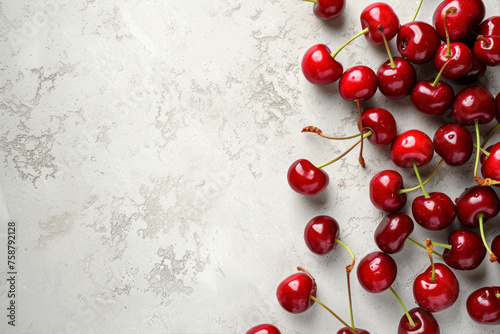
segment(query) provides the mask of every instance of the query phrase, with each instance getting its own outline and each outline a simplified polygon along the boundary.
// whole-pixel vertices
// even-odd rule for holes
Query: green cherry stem
[[[315,297],[311,295],[310,296],[309,298],[320,305],[324,308],[331,314],[335,317],[345,326],[354,334],[357,334],[357,332],[354,328],[350,326],[344,321],[335,313],[329,308],[320,301]]]
[[[351,327],[355,329],[354,321],[351,292],[350,281],[350,274],[355,264],[355,257],[354,255],[348,246],[338,239],[336,239],[336,243],[337,243],[343,246],[350,254],[352,258],[352,264],[346,266],[347,283],[348,293],[348,297],[350,313]]]
[[[441,68],[432,85],[433,87],[437,87],[437,85],[439,82],[439,80],[445,68],[449,63],[452,59],[446,61]]]
[[[421,177],[415,162],[413,161],[412,160],[413,169],[414,167],[415,174],[418,180],[423,193],[425,198],[430,198],[429,194],[427,192],[421,179]]]
[[[437,242],[431,241],[434,247],[435,246],[436,246],[448,249],[449,250],[453,249],[452,248],[452,246],[448,244],[439,243]]]
[[[489,152],[482,147],[478,147],[477,144],[473,143],[473,146],[479,149],[481,153],[487,155],[485,156],[489,156],[490,154],[490,152]]]
[[[360,139],[352,146],[346,151],[339,156],[332,160],[328,162],[321,165],[315,166],[319,169],[320,169],[329,165],[339,160],[347,154],[352,150],[359,144],[361,143],[361,139]],[[373,132],[369,131],[363,134],[363,138],[365,138],[371,135],[372,133]]]
[[[420,1],[414,16],[412,20],[412,22],[415,21],[421,7],[423,0],[420,0]]]
[[[347,41],[338,49],[333,53],[331,55],[332,58],[336,58],[334,57],[346,46],[351,42],[357,38],[369,32],[368,26],[367,28],[366,28],[352,37]]]
[[[435,271],[435,267],[432,255],[433,253],[433,244],[429,238],[427,239],[426,240],[426,248],[429,255],[429,257],[431,264],[432,269],[431,274],[432,272],[430,281],[433,282],[434,282],[436,278]]]
[[[392,286],[388,288],[394,295],[402,307],[407,317],[409,322],[410,322],[411,327],[415,327],[415,324],[411,316],[406,308],[404,304],[398,295],[392,287]]]
[[[301,132],[304,133],[308,132],[313,133],[315,133],[322,137],[327,139],[338,140],[347,140],[355,138],[361,136],[361,133],[357,133],[357,134],[345,137],[336,137],[328,136],[323,134],[322,130],[314,126],[306,126],[308,127],[304,127]]]
[[[479,223],[481,237],[483,241],[484,245],[490,256],[490,262],[492,263],[496,262],[497,258],[497,256],[492,252],[487,243],[485,238],[484,229],[484,225],[483,221],[484,219],[484,215],[483,213],[479,213],[477,216]]]
[[[424,185],[430,181],[439,169],[443,163],[444,161],[442,158],[432,173],[423,183],[423,185]],[[400,189],[398,193],[399,194],[401,194],[408,193],[421,188],[421,186],[419,185],[411,188],[401,189]]]
[[[362,133],[364,132],[362,122],[362,115],[360,103],[358,99],[353,100],[356,102],[358,109],[358,117],[357,122],[358,130]],[[365,161],[362,154],[363,154],[364,142],[364,137],[361,137],[360,153],[359,154],[358,160],[361,166],[364,167],[365,167]]]
[[[449,34],[447,26],[447,22],[446,20],[448,15],[455,15],[457,11],[458,10],[454,7],[450,7],[445,13],[443,19],[444,26],[446,37],[447,44],[447,48],[446,57],[451,57],[451,53],[450,40]]]
[[[313,3],[317,3],[317,0],[301,0],[303,1],[312,2]]]
[[[500,127],[500,123],[499,123],[491,130],[483,140],[482,144],[481,142],[481,147],[483,147],[485,146],[487,142],[491,137]]]
[[[407,240],[420,247],[424,249],[426,249],[426,247],[420,243],[415,240],[411,238],[407,238]],[[441,258],[443,258],[443,256],[435,251],[433,251],[433,254],[439,256]]]
[[[474,123],[476,135],[476,143],[477,141],[476,150],[476,155],[474,171],[474,178],[476,182],[480,185],[484,185],[485,182],[486,181],[477,175],[479,161],[480,159],[480,150],[477,148],[481,147],[480,143],[479,124],[478,119],[474,119]]]
[[[378,31],[380,31],[384,42],[385,47],[387,51],[391,65],[391,68],[395,68],[396,66],[396,65],[393,59],[392,54],[389,47],[387,40],[383,32],[384,30],[383,25],[380,24],[378,27]]]

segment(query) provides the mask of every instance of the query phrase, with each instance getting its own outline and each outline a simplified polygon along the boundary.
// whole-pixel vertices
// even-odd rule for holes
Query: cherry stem
[[[391,65],[391,68],[395,68],[396,66],[396,64],[395,64],[386,38],[383,32],[384,30],[383,25],[380,24],[378,27],[378,31],[380,31],[388,54]]]
[[[484,229],[484,225],[483,221],[484,215],[483,213],[479,213],[477,216],[479,222],[480,232],[484,245],[490,256],[490,262],[492,263],[496,262],[497,258],[497,256],[492,252],[487,243],[485,238]]]
[[[479,126],[478,119],[474,119],[474,123],[476,135],[476,140],[477,144],[476,149],[476,157],[474,171],[474,178],[476,182],[480,185],[485,185],[485,180],[478,176],[477,174],[479,161],[480,159],[480,150],[477,148],[480,147],[480,141]]]
[[[348,272],[352,271],[353,268],[355,264],[355,257],[353,253],[347,245],[338,239],[335,239],[336,243],[340,244],[342,246],[348,251],[352,258],[352,264],[346,267],[346,270],[350,271]]]
[[[489,157],[490,153],[491,152],[489,152],[482,147],[478,147],[477,144],[473,143],[473,146],[477,148],[481,151],[482,154],[484,154]]]
[[[415,174],[418,180],[423,193],[425,198],[429,198],[430,197],[425,188],[423,183],[421,179],[420,172],[419,174],[418,168],[415,162],[413,161],[412,160],[413,169],[414,167]]]
[[[420,247],[424,249],[426,249],[426,247],[420,243],[411,238],[408,237],[407,240]],[[441,258],[443,258],[443,256],[435,251],[433,251],[433,254],[439,256]]]
[[[357,122],[358,130],[361,132],[359,133],[363,133],[362,119],[361,114],[361,109],[360,104],[358,99],[355,99],[356,104],[357,102],[358,112],[358,117]],[[361,143],[359,156],[358,160],[361,166],[364,167],[365,167],[365,163],[364,159],[362,155],[364,145],[364,137],[361,138]]]
[[[432,255],[433,251],[433,244],[429,238],[427,239],[426,240],[426,248],[429,255],[430,263],[431,261],[431,266],[432,268],[430,281],[434,282],[436,278],[435,273],[435,267]]]
[[[346,46],[351,42],[357,38],[369,32],[368,26],[367,28],[366,28],[352,37],[346,42],[338,49],[333,53],[331,55],[332,58],[335,58],[338,53]]]
[[[315,3],[317,3],[317,0],[302,0],[305,1]]]
[[[339,156],[332,160],[328,162],[321,165],[316,166],[316,168],[320,169],[329,165],[339,160],[346,155],[356,147],[362,140],[363,139],[360,139],[352,146],[346,151]],[[362,138],[365,138],[372,134],[372,132],[370,131],[366,133],[364,133]]]
[[[485,39],[483,35],[478,35],[476,40],[479,40],[483,42],[487,48],[490,47],[490,42],[489,42]]]
[[[432,241],[432,245],[435,246],[442,247],[447,249],[450,250],[452,249],[452,245],[440,243]]]
[[[439,72],[432,85],[433,87],[437,87],[437,85],[442,74],[445,68],[450,62],[453,59],[448,60],[448,61],[444,63]]]
[[[355,328],[354,321],[352,305],[351,291],[350,284],[350,274],[355,264],[355,257],[353,253],[347,245],[340,240],[339,239],[335,239],[336,243],[340,244],[342,246],[348,251],[352,258],[352,264],[346,266],[347,281],[348,295],[350,314],[351,324],[352,328]]]
[[[432,173],[423,183],[423,185],[424,185],[430,181],[436,173],[443,163],[444,161],[442,158]],[[421,186],[419,185],[414,187],[405,189],[400,189],[397,194],[401,194],[408,193],[421,188]]]
[[[447,21],[446,23],[447,16],[451,14],[452,15],[456,14],[457,10],[455,7],[450,7],[445,13],[443,19],[445,32],[446,36],[447,44],[447,48],[446,57],[451,57],[451,53],[450,40],[449,34],[447,26]]]
[[[420,1],[414,16],[412,20],[412,22],[415,21],[421,7],[423,0],[420,0]]]
[[[350,326],[344,321],[336,314],[329,308],[320,301],[315,297],[311,295],[310,294],[309,298],[320,305],[324,308],[335,317],[354,334],[357,334],[357,332],[354,328]]]
[[[323,134],[322,130],[314,126],[306,126],[308,127],[304,127],[301,132],[303,133],[307,132],[311,133],[315,133],[322,137],[327,139],[338,140],[346,140],[355,138],[361,136],[361,133],[356,134],[351,136],[343,137],[334,137],[328,136]]]
[[[300,271],[301,271],[308,275],[312,280],[313,281],[315,281],[314,277],[306,270],[301,267],[297,267],[297,270]]]
[[[481,142],[481,147],[483,147],[485,146],[487,142],[491,137],[500,127],[500,123],[496,125],[488,134],[484,139],[482,143]]]
[[[398,295],[392,287],[391,285],[389,288],[389,289],[394,295],[402,307],[407,317],[409,322],[410,322],[411,327],[415,327],[415,324],[411,316],[406,308],[404,304]]]

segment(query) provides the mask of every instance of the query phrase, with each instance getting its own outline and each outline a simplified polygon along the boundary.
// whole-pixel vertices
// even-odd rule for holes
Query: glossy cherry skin
[[[425,114],[432,116],[442,115],[447,110],[451,107],[454,99],[454,90],[450,85],[444,82],[438,82],[434,88],[433,81],[421,81],[415,85],[411,93],[411,101],[417,110]]]
[[[386,253],[391,254],[399,252],[403,249],[405,242],[409,235],[413,232],[414,226],[413,220],[407,215],[403,213],[392,213],[383,218],[377,227],[374,234],[374,239],[379,249]]]
[[[396,212],[400,210],[405,206],[407,199],[407,194],[399,194],[399,190],[404,188],[402,175],[393,170],[385,170],[376,174],[370,181],[369,188],[370,200],[375,207],[386,212]]]
[[[343,327],[336,333],[339,334],[352,334],[351,330],[349,328],[345,327]],[[370,334],[369,332],[363,329],[359,328],[355,328],[357,333],[360,334]]]
[[[490,35],[492,36],[483,36],[482,39],[478,39],[474,45],[474,50],[473,48],[474,53],[481,62],[488,66],[496,66],[500,65],[500,36],[496,36]]]
[[[304,230],[304,237],[307,247],[314,253],[320,255],[325,255],[334,249],[336,245],[336,240],[339,234],[339,225],[336,220],[329,216],[323,215],[315,217],[309,221]]]
[[[377,146],[385,146],[389,144],[393,141],[397,134],[397,129],[396,122],[393,116],[390,112],[385,109],[376,107],[372,107],[364,110],[361,115],[362,125],[363,129],[372,131],[372,135],[366,138],[374,145]]]
[[[483,36],[490,35],[500,36],[500,16],[492,16],[482,22],[479,27],[479,31],[478,34]]]
[[[444,41],[446,40],[446,36],[444,24],[444,15],[449,8],[454,7],[457,9],[456,14],[449,14],[446,19],[449,34],[451,42],[465,40],[473,31],[477,31],[478,26],[485,16],[485,7],[483,2],[478,0],[445,0],[439,4],[434,13],[433,18],[433,24],[440,38]]]
[[[471,293],[467,299],[466,306],[469,316],[477,323],[488,325],[500,325],[500,286],[493,286],[489,287],[483,287]]]
[[[343,66],[332,57],[330,49],[324,44],[316,44],[307,50],[302,59],[302,71],[306,79],[310,82],[317,85],[324,85],[332,83],[338,80],[341,76],[343,72]]]
[[[376,2],[367,6],[361,13],[360,17],[362,29],[368,28],[369,32],[364,34],[366,38],[370,43],[375,45],[382,44],[383,42],[382,32],[379,31],[379,26],[383,25],[383,33],[388,42],[398,33],[399,25],[399,19],[392,7],[385,3],[381,2]]]
[[[483,223],[496,216],[500,210],[500,201],[497,194],[492,188],[478,185],[469,188],[464,191],[456,201],[457,217],[461,224],[465,226],[465,227],[474,228],[479,226],[478,214],[483,213]]]
[[[500,235],[497,235],[493,240],[491,246],[491,250],[496,256],[497,254],[497,262],[500,263]]]
[[[493,145],[489,150],[489,156],[485,157],[481,167],[481,172],[484,178],[489,178],[493,180],[500,180],[500,142]]]
[[[415,220],[418,224],[426,229],[434,231],[441,230],[451,225],[454,220],[455,220],[456,214],[455,206],[453,202],[446,194],[439,192],[429,193],[429,199],[422,195],[415,198],[412,204],[412,213]]]
[[[340,79],[339,84],[339,93],[344,100],[350,101],[358,99],[359,100],[368,100],[374,95],[377,89],[377,78],[373,70],[368,67],[363,65],[355,66],[346,70]]]
[[[460,229],[452,232],[448,238],[448,244],[453,247],[450,249],[444,249],[443,258],[446,264],[452,268],[460,270],[472,270],[478,267],[484,259],[486,255],[486,249],[480,236],[471,230]]]
[[[281,333],[278,329],[278,328],[271,324],[262,324],[255,326],[250,329],[245,333],[247,334],[281,334]]]
[[[384,291],[390,287],[396,279],[397,273],[397,265],[393,258],[384,252],[375,251],[365,256],[359,263],[357,269],[357,273],[358,281],[365,290],[372,293],[379,293]]]
[[[345,0],[317,0],[313,7],[313,11],[316,17],[324,21],[332,20],[340,16],[343,12],[345,8]]]
[[[486,65],[481,62],[474,54],[473,57],[472,66],[470,69],[465,75],[456,80],[459,84],[463,85],[467,85],[472,84],[476,82],[483,77],[486,71]]]
[[[466,126],[474,124],[474,120],[477,119],[480,124],[485,124],[491,121],[495,115],[495,100],[490,92],[486,88],[472,86],[462,89],[457,95],[452,106],[452,116],[456,123]]]
[[[403,58],[399,57],[394,57],[393,60],[395,64],[394,68],[389,60],[385,62],[378,68],[377,72],[378,86],[381,93],[386,96],[393,99],[400,99],[410,94],[416,83],[416,71],[412,64]]]
[[[418,305],[425,310],[431,312],[438,312],[446,309],[454,304],[458,297],[459,293],[459,283],[455,275],[445,264],[439,263],[435,263],[435,280],[431,281],[432,275],[432,268],[430,266],[421,274],[416,277],[413,286],[413,294]]]
[[[413,168],[412,162],[415,162],[416,166],[419,167],[424,165],[431,161],[434,153],[434,150],[432,141],[427,134],[421,131],[413,129],[415,130],[409,130],[396,137],[391,147],[391,159],[396,165],[402,168]]]
[[[400,53],[405,59],[415,64],[423,64],[432,61],[441,43],[441,41],[436,31],[432,26],[425,22],[419,21],[414,21],[405,24],[400,27],[397,37],[397,46]]]
[[[278,287],[276,293],[277,298],[281,306],[287,311],[295,314],[304,312],[314,304],[314,301],[310,299],[310,295],[316,297],[317,287],[314,279],[304,272],[298,272],[288,277],[281,282]]]
[[[415,324],[416,325],[412,327],[406,315],[403,315],[399,323],[398,330],[397,334],[440,334],[440,330],[438,322],[432,314],[421,308],[417,307],[408,311]]]
[[[321,169],[317,168],[309,161],[305,159],[299,159],[290,166],[287,176],[288,182],[292,189],[302,195],[315,195],[323,191],[327,186],[329,182],[328,174]]]
[[[473,55],[470,49],[464,44],[459,42],[450,43],[451,56],[447,55],[447,43],[442,44],[438,49],[434,58],[433,64],[436,71],[439,72],[446,62],[451,61],[446,66],[441,75],[446,78],[455,80],[460,78],[466,74],[471,69],[473,60]]]
[[[445,162],[447,164],[451,166],[460,166],[467,162],[471,157],[473,149],[472,137],[469,131],[464,127],[458,124],[450,123],[451,124],[446,124],[437,129],[433,139],[435,151]]]

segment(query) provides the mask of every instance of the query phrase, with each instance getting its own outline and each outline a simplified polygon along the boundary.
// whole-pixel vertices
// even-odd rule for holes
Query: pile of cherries
[[[477,268],[488,254],[492,266],[498,266],[500,253],[500,235],[496,236],[490,246],[486,241],[483,225],[500,212],[500,199],[492,186],[500,185],[500,142],[485,147],[500,125],[494,126],[484,138],[480,138],[479,125],[500,121],[500,92],[494,97],[487,89],[473,84],[485,75],[487,67],[500,65],[500,15],[485,19],[485,6],[482,0],[443,0],[435,10],[431,24],[415,20],[422,4],[421,0],[411,22],[401,25],[398,16],[388,4],[381,2],[372,3],[363,10],[360,16],[362,31],[354,36],[333,53],[326,44],[315,44],[304,53],[301,66],[306,79],[317,86],[338,82],[339,95],[345,100],[357,102],[359,133],[349,137],[339,138],[328,136],[315,126],[307,126],[302,131],[316,134],[329,139],[359,139],[349,150],[326,164],[316,165],[305,159],[296,160],[288,170],[288,183],[293,190],[302,195],[311,196],[319,194],[328,186],[330,176],[322,169],[340,159],[357,146],[361,146],[359,161],[364,166],[362,151],[364,139],[376,146],[391,145],[390,156],[395,165],[404,169],[413,169],[419,182],[418,186],[405,189],[402,175],[397,170],[383,170],[372,177],[369,186],[369,197],[375,207],[387,213],[375,230],[374,239],[380,250],[366,255],[358,262],[356,271],[359,284],[368,292],[377,293],[390,290],[401,304],[405,313],[399,322],[397,333],[440,333],[439,325],[433,314],[449,308],[456,302],[460,289],[454,270],[468,271]],[[278,284],[276,295],[279,303],[289,313],[303,313],[316,303],[325,308],[344,325],[336,334],[370,333],[354,326],[350,287],[350,273],[355,267],[355,257],[346,245],[339,240],[339,225],[333,217],[319,216],[310,220],[305,227],[304,238],[307,247],[315,254],[323,255],[331,252],[340,243],[352,256],[353,263],[346,267],[351,324],[346,323],[316,297],[317,286],[312,274],[301,268]],[[397,99],[409,96],[416,110],[430,116],[442,115],[450,109],[454,122],[440,126],[432,138],[422,131],[413,128],[398,135],[395,118],[386,109],[374,107],[362,111],[360,102],[369,100],[378,90],[388,98]],[[408,311],[392,287],[397,275],[397,264],[390,255],[401,251],[407,240],[427,250],[431,265],[413,281],[413,295],[418,306]],[[452,166],[460,166],[468,162],[472,157],[476,158],[474,171],[471,175],[471,185],[454,202],[443,192],[427,192],[424,185],[432,179],[443,163]],[[362,35],[373,45],[385,44],[389,59],[375,71],[366,66],[355,66],[345,70],[335,57],[346,45]],[[480,324],[500,326],[500,285],[481,287],[468,296],[466,306],[470,318]],[[425,246],[410,238],[415,220],[421,228],[431,231],[443,230],[451,225],[456,218],[464,227],[450,233],[447,245],[427,239]],[[314,3],[313,12],[320,20],[331,20],[341,15],[345,7],[345,0],[306,0]],[[437,73],[436,78],[418,82],[414,65],[432,62]],[[442,158],[426,181],[421,180],[418,168],[431,162],[435,152]],[[250,329],[246,334],[276,334],[281,332],[272,324],[261,324]],[[421,190],[422,194],[413,200],[411,208],[413,219],[401,211],[406,205],[408,192]],[[442,77],[467,86],[456,94],[449,83],[441,81]],[[387,42],[395,38],[400,57],[393,57]],[[441,257],[444,263],[434,263],[433,256]],[[442,254],[435,251],[434,246],[445,248]],[[472,134],[465,126],[475,126]]]

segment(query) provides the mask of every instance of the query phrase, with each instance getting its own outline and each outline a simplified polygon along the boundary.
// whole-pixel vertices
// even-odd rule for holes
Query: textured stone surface
[[[160,1],[156,0],[88,1],[0,1],[0,123],[1,241],[6,241],[6,222],[11,219],[17,223],[17,327],[8,326],[3,312],[0,323],[1,333],[240,333],[261,322],[273,322],[285,333],[333,333],[341,326],[317,305],[301,316],[290,315],[280,308],[275,297],[275,287],[299,265],[315,274],[319,287],[318,297],[347,319],[348,313],[344,268],[349,262],[349,254],[339,247],[331,254],[321,258],[309,252],[302,239],[303,227],[314,215],[327,214],[339,220],[342,238],[359,258],[376,249],[372,233],[383,215],[369,203],[367,182],[377,171],[393,167],[388,148],[365,147],[366,169],[359,167],[356,152],[326,169],[332,182],[326,192],[312,199],[293,194],[286,182],[286,169],[297,158],[307,158],[318,164],[330,160],[351,145],[345,142],[329,142],[311,134],[300,134],[301,127],[314,124],[330,134],[345,135],[356,133],[356,106],[340,99],[336,85],[315,88],[303,78],[299,64],[304,51],[315,43],[327,43],[333,50],[360,30],[359,13],[370,1],[349,1],[342,17],[328,24],[313,17],[312,4],[301,1]],[[499,267],[484,262],[474,273],[458,273],[462,292],[455,306],[436,315],[444,333],[495,333],[496,329],[473,324],[466,314],[464,303],[468,293],[481,286],[498,284]],[[403,311],[389,292],[373,296],[362,290],[353,274],[353,296],[356,325],[373,333],[394,333]],[[429,118],[413,109],[408,98],[391,102],[379,93],[362,107],[382,106],[394,113],[400,132],[416,126],[430,135],[451,116]],[[410,309],[415,305],[411,292],[412,280],[429,265],[426,253],[409,244],[396,257],[400,271],[394,287]],[[443,167],[427,189],[444,191],[455,199],[465,187],[473,185],[471,162],[460,168]],[[346,68],[363,63],[375,69],[387,57],[383,47],[374,47],[361,37],[337,56]],[[0,310],[7,308],[6,246],[0,252]],[[403,23],[411,19],[418,1],[390,1]],[[499,68],[490,68],[480,83],[496,94],[500,89]],[[414,238],[423,241],[428,236],[445,242],[447,232],[428,233],[416,227]],[[418,19],[430,21],[436,1],[425,1]],[[500,13],[498,1],[485,0],[488,17]],[[430,65],[418,68],[420,80],[434,76]],[[487,224],[488,241],[500,232],[499,224]],[[417,184],[412,171],[401,171],[407,185]],[[439,158],[421,170],[427,176]],[[492,125],[482,126],[485,133]]]

